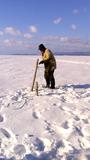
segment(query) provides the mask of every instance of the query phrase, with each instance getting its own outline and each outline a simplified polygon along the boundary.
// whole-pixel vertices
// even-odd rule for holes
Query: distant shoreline
[[[62,53],[57,52],[53,54],[56,56],[90,56],[90,52],[60,52]],[[11,55],[24,56],[38,56],[40,54],[34,54],[36,53],[32,54],[26,54],[28,53],[24,54],[17,53],[15,54],[0,54],[1,55]]]

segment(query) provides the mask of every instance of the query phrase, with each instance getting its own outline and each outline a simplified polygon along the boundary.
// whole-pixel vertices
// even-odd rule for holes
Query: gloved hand
[[[43,60],[39,62],[39,64],[43,64],[45,62]]]

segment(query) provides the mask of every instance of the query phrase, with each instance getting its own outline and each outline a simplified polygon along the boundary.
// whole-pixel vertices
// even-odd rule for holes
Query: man
[[[42,61],[39,62],[39,64],[44,64],[45,69],[44,73],[44,77],[46,81],[46,87],[49,88],[54,89],[55,88],[55,84],[54,71],[56,68],[56,61],[54,56],[53,53],[42,44],[39,45],[39,50],[41,51],[42,55]]]

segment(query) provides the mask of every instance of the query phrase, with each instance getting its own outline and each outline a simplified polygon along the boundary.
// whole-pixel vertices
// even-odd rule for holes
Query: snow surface
[[[56,85],[56,89],[48,89],[41,87],[46,84],[43,75],[44,70],[43,65],[39,65],[38,69],[36,81],[38,81],[39,87],[39,94],[37,97],[35,90],[32,93],[31,90],[32,83],[36,62],[38,56],[13,56],[0,56],[0,160],[90,160],[90,103],[90,56],[83,57],[79,56],[56,56],[57,64],[57,68],[55,72]]]

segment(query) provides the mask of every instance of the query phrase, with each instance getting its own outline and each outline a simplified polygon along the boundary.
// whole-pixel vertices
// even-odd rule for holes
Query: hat
[[[45,51],[45,46],[42,44],[41,43],[38,47],[39,50],[43,50],[44,49]]]

